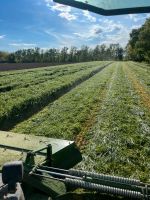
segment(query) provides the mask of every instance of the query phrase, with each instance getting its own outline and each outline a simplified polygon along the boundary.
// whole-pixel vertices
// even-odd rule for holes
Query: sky
[[[69,47],[74,46],[79,48],[83,45],[87,45],[91,47],[96,47],[94,46],[104,44],[108,45],[111,43],[120,43],[121,46],[125,47],[129,39],[129,34],[133,28],[138,28],[145,22],[146,18],[150,18],[150,14],[128,14],[130,15],[112,16],[106,17],[86,11],[54,3],[52,0],[0,0],[0,51],[7,51],[12,52],[19,49],[23,49],[39,47],[45,50],[51,48],[61,48],[65,46]]]

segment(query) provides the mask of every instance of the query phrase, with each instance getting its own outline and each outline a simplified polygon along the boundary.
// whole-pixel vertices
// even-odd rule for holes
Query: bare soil
[[[45,63],[0,63],[0,71],[4,71],[17,70],[29,69],[36,68],[51,66],[54,66],[59,64]]]

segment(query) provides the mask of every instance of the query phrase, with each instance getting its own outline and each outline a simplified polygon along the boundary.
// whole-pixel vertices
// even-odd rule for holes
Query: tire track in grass
[[[132,82],[135,89],[141,98],[142,103],[150,110],[150,95],[146,89],[145,89],[144,85],[141,84],[137,78],[135,74],[135,73],[132,72],[127,65],[124,65],[124,69],[129,78]]]
[[[17,110],[15,113],[13,109],[11,114],[10,112],[9,118],[8,116],[5,120],[5,116],[4,118],[0,124],[1,126],[1,130],[8,131],[10,130],[19,123],[20,123],[28,119],[34,115],[35,114],[39,112],[45,107],[49,104],[52,103],[78,86],[82,83],[93,77],[95,75],[100,72],[107,67],[113,63],[111,62],[97,68],[89,73],[78,78],[73,82],[62,87],[58,88],[56,88],[56,92],[54,89],[54,92],[43,94],[44,95],[40,97],[40,101],[36,101],[36,102],[33,101],[26,104],[24,103],[26,105],[22,105],[18,108],[14,108]]]

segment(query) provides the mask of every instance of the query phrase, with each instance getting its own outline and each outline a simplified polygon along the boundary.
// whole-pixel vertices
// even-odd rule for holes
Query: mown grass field
[[[14,132],[38,135],[43,135],[47,137],[51,137],[75,140],[77,144],[83,153],[83,161],[78,167],[86,170],[95,171],[102,173],[106,173],[128,177],[137,178],[143,181],[150,182],[150,88],[150,66],[142,63],[128,62],[89,62],[55,67],[18,71],[4,72],[0,72],[0,130],[9,130]]]

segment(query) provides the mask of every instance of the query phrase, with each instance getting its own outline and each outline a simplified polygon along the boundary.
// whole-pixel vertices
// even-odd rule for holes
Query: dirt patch
[[[51,66],[53,66],[57,64],[45,63],[0,63],[0,71],[4,71],[19,70],[28,69],[37,68]]]

